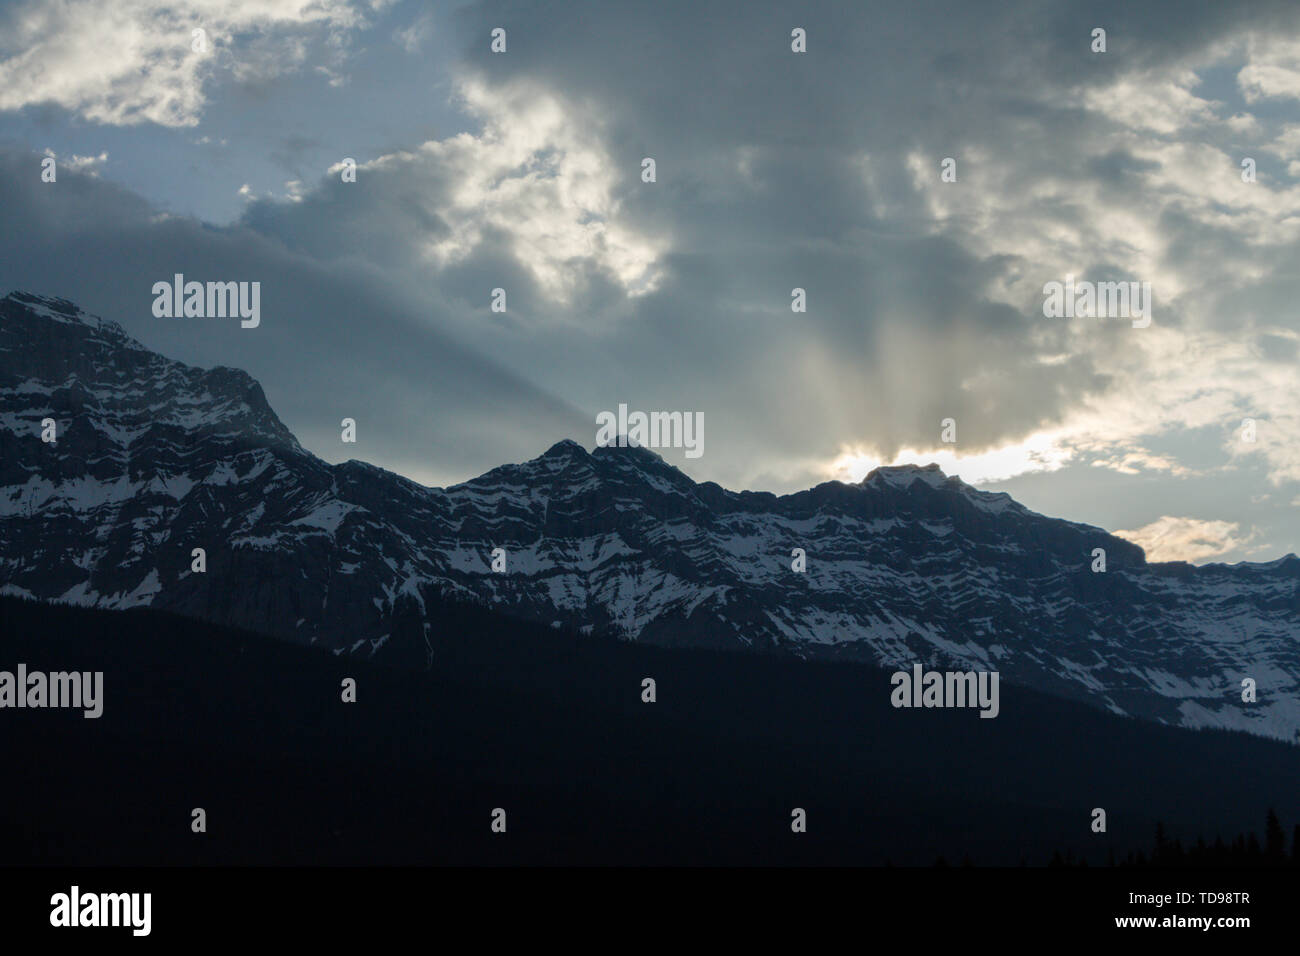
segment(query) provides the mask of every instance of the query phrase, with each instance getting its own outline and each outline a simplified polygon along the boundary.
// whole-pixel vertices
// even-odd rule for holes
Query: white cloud
[[[51,148],[45,148],[44,153],[47,157],[55,158],[58,167],[78,172],[84,172],[92,176],[98,176],[98,172],[95,167],[106,162],[109,158],[107,152],[102,152],[97,156],[86,156],[75,154],[61,159]]]
[[[619,169],[604,147],[596,120],[551,94],[525,84],[490,90],[480,82],[469,80],[458,86],[464,109],[482,122],[482,132],[427,142],[412,151],[390,154],[358,167],[361,172],[387,176],[394,184],[436,177],[438,188],[423,196],[427,211],[448,227],[446,233],[420,239],[422,255],[438,270],[461,263],[490,237],[508,236],[512,253],[556,303],[568,303],[583,273],[578,264],[590,264],[610,271],[631,297],[654,291],[662,277],[656,263],[666,245],[663,240],[636,232],[620,222],[620,187],[629,180],[639,181],[640,167]]]
[[[1237,73],[1238,86],[1246,101],[1252,103],[1268,98],[1283,98],[1300,99],[1300,42],[1291,37],[1267,36],[1255,36],[1248,41],[1249,61]]]
[[[1127,74],[1108,87],[1090,87],[1082,94],[1082,103],[1090,110],[1103,113],[1131,128],[1159,134],[1175,133],[1190,125],[1212,122],[1215,118],[1215,109],[1219,104],[1198,97],[1190,91],[1199,82],[1194,72],[1183,69],[1175,73]]]
[[[418,16],[407,28],[395,31],[392,36],[393,41],[399,45],[408,53],[413,54],[419,51],[433,34],[433,18],[429,12],[425,11]]]
[[[1289,272],[1300,241],[1300,186],[1242,182],[1238,141],[1242,129],[1259,131],[1262,152],[1290,158],[1300,146],[1300,126],[1270,120],[1266,129],[1250,114],[1221,115],[1221,104],[1195,96],[1198,74],[1179,63],[1164,70],[1123,76],[1105,88],[1080,90],[1075,101],[1102,127],[1120,127],[1107,136],[1083,136],[1055,146],[1060,162],[1043,162],[1047,133],[1006,140],[1006,146],[950,144],[948,150],[963,156],[961,187],[940,183],[930,152],[918,150],[907,158],[914,187],[926,202],[935,235],[956,236],[973,254],[1005,256],[1018,264],[1000,294],[1016,310],[1041,315],[1043,283],[1069,275],[1097,279],[1088,269],[1121,269],[1124,278],[1151,282],[1154,304],[1153,326],[1139,331],[1088,319],[1044,320],[1042,336],[1063,335],[1062,356],[1086,355],[1110,380],[1100,393],[1077,396],[1060,421],[1024,440],[1049,442],[1067,457],[1128,475],[1150,470],[1183,477],[1197,470],[1175,455],[1152,450],[1153,440],[1181,430],[1216,428],[1225,434],[1221,466],[1250,455],[1263,462],[1273,485],[1300,480],[1300,414],[1295,407],[1296,369],[1292,363],[1262,361],[1254,342],[1261,336],[1297,341],[1291,313],[1277,310],[1260,291]],[[1293,57],[1300,70],[1300,44],[1223,45],[1204,51],[1197,68],[1215,65],[1230,53],[1261,58]],[[1231,432],[1247,416],[1262,421],[1257,443],[1243,443]],[[1121,171],[1108,177],[1095,174],[1100,167]]]
[[[0,110],[13,110],[49,101],[99,123],[123,125],[151,122],[166,126],[196,126],[205,102],[204,87],[218,70],[247,81],[299,68],[307,56],[305,38],[292,32],[310,27],[337,33],[365,24],[366,0],[194,0],[182,6],[163,0],[29,0],[10,13],[6,29],[0,32]],[[205,30],[206,52],[194,51],[192,30]]]
[[[1162,516],[1155,521],[1139,529],[1114,531],[1115,535],[1135,543],[1144,549],[1148,560],[1157,562],[1176,561],[1196,562],[1212,558],[1243,547],[1252,540],[1253,534],[1240,534],[1238,523],[1216,520],[1207,520],[1185,517]]]

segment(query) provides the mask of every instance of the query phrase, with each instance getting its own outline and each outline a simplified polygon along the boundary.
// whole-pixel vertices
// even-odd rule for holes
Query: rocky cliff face
[[[1228,726],[1295,740],[1300,722],[1300,560],[1293,555],[1266,564],[1212,565],[1148,564],[1139,548],[1096,528],[1037,515],[1002,494],[983,493],[931,467],[879,468],[858,485],[828,483],[795,495],[737,492],[695,482],[648,450],[558,443],[539,457],[445,489],[428,488],[360,461],[331,466],[305,451],[269,408],[259,384],[237,369],[195,369],[151,353],[114,324],[88,315],[67,301],[15,293],[0,301],[0,593],[114,608],[149,605],[352,653],[370,653],[390,640],[421,640],[431,653],[430,604],[453,599],[478,602],[516,616],[634,640],[950,668],[998,670],[1002,678],[1121,713],[1191,726]],[[1259,702],[1242,703],[1240,682],[1249,676],[1258,684]],[[1106,550],[1106,573],[1090,570],[1095,548]],[[191,570],[196,547],[205,551],[206,572]],[[42,440],[44,420],[57,423],[57,441]],[[505,571],[492,570],[496,548],[504,549]],[[802,549],[807,569],[796,572],[794,549]]]

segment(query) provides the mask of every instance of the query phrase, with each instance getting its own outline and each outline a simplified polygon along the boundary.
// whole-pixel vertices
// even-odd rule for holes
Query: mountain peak
[[[907,464],[887,466],[880,466],[872,470],[862,481],[863,486],[882,483],[897,487],[905,487],[920,479],[932,487],[940,487],[950,480],[937,463],[932,463],[925,465]]]
[[[153,352],[129,336],[118,323],[89,314],[69,300],[16,290],[0,300],[0,377],[22,383],[18,407],[28,408],[35,395],[45,394],[44,409],[78,435],[98,434],[96,448],[116,447],[123,452],[147,427],[168,426],[185,429],[192,438],[201,431],[233,439],[242,444],[268,444],[301,453],[301,446],[272,410],[259,383],[245,370],[223,366],[206,369],[191,367]],[[77,395],[93,396],[95,414],[85,414],[76,401],[61,394],[72,381]]]
[[[610,443],[597,445],[591,454],[596,457],[625,457],[646,462],[666,463],[661,455],[648,447],[631,443],[621,444]]]
[[[12,301],[29,306],[32,311],[44,310],[55,314],[59,320],[68,321],[83,321],[84,312],[74,303],[69,300],[57,297],[41,295],[20,290],[14,290],[4,298],[8,301]]]
[[[25,317],[32,317],[65,325],[82,327],[95,331],[105,332],[134,348],[144,348],[130,337],[122,326],[116,322],[87,313],[71,300],[16,290],[0,299],[0,316],[15,315]]]
[[[540,457],[544,459],[567,458],[575,458],[582,459],[588,457],[586,449],[576,441],[566,438],[555,443]]]

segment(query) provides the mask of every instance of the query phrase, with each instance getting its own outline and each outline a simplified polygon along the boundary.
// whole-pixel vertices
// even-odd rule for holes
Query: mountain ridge
[[[1147,562],[1141,548],[1091,525],[1040,516],[1005,494],[980,491],[930,465],[881,466],[854,484],[833,481],[787,495],[728,489],[692,479],[649,449],[556,442],[541,455],[444,488],[428,487],[358,459],[331,466],[304,449],[268,405],[259,383],[238,369],[194,369],[152,352],[65,300],[15,293],[0,301],[0,593],[102,607],[150,606],[350,653],[370,653],[395,641],[436,656],[440,639],[428,609],[442,601],[471,601],[522,618],[607,636],[675,646],[716,647],[908,666],[997,669],[1009,680],[1124,714],[1189,726],[1228,726],[1291,740],[1300,728],[1300,561],[1291,554],[1272,562],[1198,566]],[[39,422],[49,416],[60,423],[57,443],[41,442]],[[1241,681],[1249,676],[1259,684],[1259,703],[1240,702]],[[1092,551],[1105,549],[1107,572],[1091,572]],[[205,549],[206,571],[192,571],[192,549]],[[797,548],[804,552],[805,571],[795,570]]]

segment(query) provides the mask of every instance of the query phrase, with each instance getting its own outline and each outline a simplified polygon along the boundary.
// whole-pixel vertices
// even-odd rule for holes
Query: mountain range
[[[858,484],[831,482],[783,497],[698,483],[648,449],[559,442],[529,462],[504,465],[462,484],[433,489],[359,460],[332,465],[303,448],[271,409],[260,385],[242,370],[193,368],[148,350],[120,327],[61,299],[14,291],[0,302],[0,594],[106,609],[148,607],[348,654],[430,663],[446,639],[439,609],[466,603],[599,639],[866,662],[886,667],[997,670],[1002,680],[1123,715],[1193,728],[1224,727],[1294,741],[1300,731],[1300,558],[1231,565],[1148,562],[1141,548],[1096,527],[1037,515],[1005,494],[980,491],[932,466],[879,467]],[[1257,701],[1242,701],[1246,678],[1256,682]],[[1097,548],[1105,552],[1105,571],[1093,570]]]

